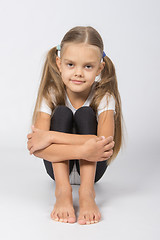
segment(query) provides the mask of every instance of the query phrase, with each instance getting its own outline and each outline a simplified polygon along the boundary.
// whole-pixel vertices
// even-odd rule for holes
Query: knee
[[[61,106],[57,106],[54,111],[54,113],[52,117],[53,119],[57,119],[59,122],[59,120],[61,121],[62,119],[68,121],[72,120],[73,116],[73,114],[71,110],[67,107],[63,105],[59,105]]]
[[[90,107],[85,107],[87,106],[83,107],[82,107],[77,110],[74,116],[75,125],[76,129],[77,132],[83,134],[96,134],[97,132],[97,122],[96,115],[92,108]]]
[[[53,116],[61,116],[59,117],[63,116],[72,117],[73,115],[72,111],[66,106],[62,105],[58,106],[55,108]]]
[[[75,112],[75,116],[74,116],[76,121],[80,120],[79,119],[83,120],[84,118],[84,117],[88,119],[92,119],[91,118],[95,119],[96,117],[94,110],[89,106],[85,106],[80,108]]]
[[[62,105],[55,107],[54,113],[51,119],[51,130],[57,130],[54,128],[58,128],[55,126],[61,127],[61,126],[65,128],[65,127],[70,126],[71,128],[73,121],[73,114],[71,110],[67,107],[63,105]]]

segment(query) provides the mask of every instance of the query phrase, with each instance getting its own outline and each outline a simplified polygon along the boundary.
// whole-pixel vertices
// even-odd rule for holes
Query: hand
[[[86,141],[83,145],[83,153],[84,157],[83,159],[93,162],[103,161],[108,159],[112,156],[113,152],[112,147],[113,149],[114,145],[113,137],[111,136],[107,138],[104,137],[104,136],[100,136],[102,137],[92,138]]]
[[[49,131],[39,130],[41,129],[35,128],[33,125],[32,127],[32,133],[31,133],[27,135],[28,141],[27,143],[28,147],[27,147],[30,152],[30,154],[33,154],[35,151],[43,149],[47,147],[51,144],[51,140],[50,136]]]

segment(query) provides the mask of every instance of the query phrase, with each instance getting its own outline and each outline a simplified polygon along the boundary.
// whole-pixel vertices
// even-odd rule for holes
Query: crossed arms
[[[50,115],[46,113],[40,112],[38,114],[35,124],[32,128],[32,132],[27,135],[28,140],[27,147],[31,154],[37,157],[42,158],[51,162],[57,162],[74,159],[83,159],[94,162],[103,161],[111,157],[113,153],[114,141],[113,142],[114,132],[114,110],[107,110],[109,111],[102,112],[99,117],[97,132],[97,136],[95,135],[89,135],[71,134],[54,131],[49,131],[50,127]]]

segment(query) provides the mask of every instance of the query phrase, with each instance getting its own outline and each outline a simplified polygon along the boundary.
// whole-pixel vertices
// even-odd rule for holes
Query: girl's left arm
[[[112,136],[114,140],[114,130],[115,126],[114,119],[114,110],[108,110],[103,112],[99,115],[99,116],[97,132],[97,136],[105,136],[106,138],[110,136]]]

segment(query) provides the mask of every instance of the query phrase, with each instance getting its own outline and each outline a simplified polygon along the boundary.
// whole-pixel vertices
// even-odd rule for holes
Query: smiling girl
[[[56,186],[55,192],[56,200],[53,211],[51,213],[51,219],[58,221],[72,223],[76,222],[76,217],[73,205],[72,192],[71,184],[79,184],[79,203],[80,209],[78,219],[78,224],[89,224],[99,222],[101,218],[100,212],[95,200],[95,195],[94,184],[102,177],[111,161],[116,157],[121,147],[122,141],[122,133],[121,122],[122,118],[120,97],[118,89],[115,68],[111,60],[103,51],[103,42],[101,37],[97,31],[91,27],[84,27],[78,26],[67,32],[59,45],[53,48],[48,52],[43,71],[32,122],[32,132],[27,135],[28,141],[28,149],[30,153],[44,160],[45,167],[50,177],[55,180]]]

